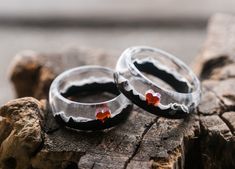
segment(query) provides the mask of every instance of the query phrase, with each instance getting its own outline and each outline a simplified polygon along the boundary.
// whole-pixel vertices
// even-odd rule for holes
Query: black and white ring
[[[195,107],[199,104],[201,94],[200,83],[198,79],[191,69],[185,64],[180,60],[174,56],[166,52],[159,49],[150,47],[142,46],[127,48],[122,54],[119,59],[116,66],[116,72],[114,78],[117,85],[120,91],[128,98],[134,103],[144,109],[154,114],[165,117],[170,118],[181,118],[186,117],[189,113],[193,111]],[[150,90],[153,94],[161,96],[160,103],[155,105],[151,104],[148,104],[147,99],[145,93]]]
[[[109,128],[114,126],[125,120],[129,114],[129,113],[132,108],[132,104],[124,95],[120,93],[115,84],[113,78],[114,71],[108,68],[103,67],[99,66],[81,66],[83,67],[74,68],[66,71],[59,75],[52,83],[50,88],[49,97],[49,102],[54,116],[61,122],[67,126],[73,128],[83,130],[99,130]],[[102,91],[112,95],[108,100],[100,101],[98,100],[90,102],[83,102],[70,99],[70,95],[71,96],[75,94],[81,95],[85,91],[93,92]],[[110,117],[101,121],[100,119],[97,119],[97,110],[102,115],[104,109],[110,111]]]

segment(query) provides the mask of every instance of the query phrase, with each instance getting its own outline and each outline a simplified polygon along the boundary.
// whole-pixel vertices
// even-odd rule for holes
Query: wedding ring
[[[125,50],[120,57],[116,65],[116,72],[114,76],[115,81],[120,91],[135,104],[153,114],[164,117],[171,118],[184,118],[191,112],[192,112],[199,103],[201,94],[200,83],[198,79],[191,69],[184,63],[176,57],[162,50],[155,48],[143,46],[139,46],[135,47],[132,47]]]
[[[49,101],[52,112],[56,119],[71,128],[83,130],[99,130],[109,128],[114,126],[120,123],[125,120],[128,116],[132,108],[132,104],[124,95],[120,93],[116,85],[115,85],[113,77],[114,71],[108,68],[103,67],[99,66],[81,66],[83,67],[74,68],[66,71],[61,74],[52,82],[49,93]]]

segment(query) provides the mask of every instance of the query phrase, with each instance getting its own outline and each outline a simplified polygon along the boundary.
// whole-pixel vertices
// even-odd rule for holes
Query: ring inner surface
[[[146,62],[139,63],[136,61],[133,63],[139,71],[143,72],[144,76],[145,76],[153,82],[158,85],[168,89],[171,90],[173,90],[182,93],[187,93],[189,92],[189,88],[188,83],[184,81],[180,81],[172,74],[160,69],[153,63],[149,61],[144,61]]]
[[[97,109],[108,108],[112,114],[114,116],[119,113],[122,108],[127,105],[121,103],[120,97],[120,93],[115,84],[113,78],[113,72],[108,70],[104,70],[101,68],[89,68],[85,69],[82,69],[71,72],[59,80],[58,85],[58,91],[62,97],[66,99],[68,102],[62,105],[58,104],[56,105],[63,110],[66,117],[73,117],[79,119],[79,118],[96,119],[96,115]]]
[[[62,96],[72,101],[83,103],[96,103],[105,102],[109,100],[113,99],[118,95],[120,94],[115,84],[112,82],[101,83],[97,82],[92,82],[94,83],[85,84],[81,86],[72,85],[72,86],[67,89],[65,93],[61,93]]]
[[[177,99],[179,98],[172,97],[173,93],[177,94],[178,93],[187,94],[193,92],[194,88],[194,81],[192,77],[187,70],[173,59],[161,53],[153,51],[141,51],[138,53],[133,54],[130,58],[131,63],[128,63],[130,66],[136,68],[138,72],[134,69],[130,69],[130,72],[125,75],[127,80],[129,78],[129,83],[133,86],[138,93],[144,96],[146,91],[150,89],[161,94],[162,95],[161,99],[161,103],[165,105],[172,103],[179,103],[183,102]]]

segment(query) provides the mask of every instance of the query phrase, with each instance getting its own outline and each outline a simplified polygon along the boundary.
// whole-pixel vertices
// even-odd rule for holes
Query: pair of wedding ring
[[[168,118],[183,118],[188,116],[190,112],[193,112],[195,108],[199,103],[201,93],[199,80],[189,67],[176,57],[162,50],[154,48],[142,46],[128,48],[124,51],[117,62],[115,70],[99,66],[84,66],[68,70],[59,75],[53,82],[50,88],[49,97],[50,106],[55,117],[69,127],[82,130],[98,130],[112,127],[124,121],[128,116],[132,108],[132,103],[155,115]]]

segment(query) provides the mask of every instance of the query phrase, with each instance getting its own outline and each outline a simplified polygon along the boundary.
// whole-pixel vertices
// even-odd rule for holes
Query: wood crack
[[[156,118],[147,126],[146,127],[141,136],[139,141],[136,146],[135,151],[134,149],[133,153],[125,163],[124,168],[125,169],[126,169],[128,165],[135,156],[137,153],[140,147],[144,137],[154,124],[155,123],[156,123],[159,118],[158,117]]]
[[[219,116],[224,123],[226,124],[232,134],[235,135],[233,127],[228,120],[223,117],[222,114],[220,115]]]

